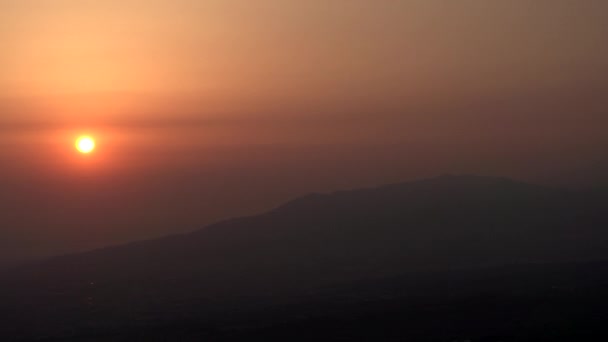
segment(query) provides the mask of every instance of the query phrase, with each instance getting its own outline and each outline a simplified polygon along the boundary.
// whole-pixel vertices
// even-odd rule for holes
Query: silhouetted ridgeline
[[[602,325],[597,320],[606,315],[608,264],[593,261],[608,260],[608,205],[597,192],[578,192],[537,186],[504,179],[464,176],[445,177],[369,189],[310,195],[293,201],[265,214],[223,222],[192,233],[57,258],[2,274],[0,314],[7,318],[0,324],[0,336],[10,338],[72,338],[76,340],[192,340],[289,339],[400,339],[447,341],[454,339],[519,340],[600,334]]]

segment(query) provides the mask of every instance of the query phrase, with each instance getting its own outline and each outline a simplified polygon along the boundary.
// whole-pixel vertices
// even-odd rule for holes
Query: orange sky
[[[219,111],[242,111],[258,105],[262,111],[270,103],[339,107],[341,103],[354,101],[415,103],[419,97],[449,94],[487,92],[524,87],[534,89],[560,83],[587,80],[606,70],[608,47],[602,42],[608,33],[603,14],[608,7],[602,0],[578,1],[571,0],[505,1],[465,0],[456,2],[443,0],[380,1],[366,0],[259,1],[239,0],[145,0],[0,0],[0,35],[3,45],[0,68],[0,93],[3,97],[38,96],[49,98],[59,116],[101,116],[124,115],[124,109],[142,105],[147,96],[195,96],[206,108],[197,113],[204,116]]]
[[[369,0],[321,0],[299,1],[271,0],[164,0],[0,0],[0,39],[4,47],[0,59],[0,126],[3,139],[12,134],[22,136],[42,129],[106,132],[111,125],[113,135],[135,134],[136,128],[152,128],[180,138],[194,136],[198,143],[406,143],[413,140],[457,139],[488,128],[485,122],[513,122],[512,116],[532,112],[572,131],[570,136],[598,128],[593,118],[603,105],[603,96],[589,98],[588,94],[600,94],[608,82],[608,26],[603,18],[608,6],[604,0],[540,0],[536,1],[436,0],[383,1]],[[540,136],[551,136],[551,129],[562,130],[561,126],[535,125],[536,117],[527,117],[518,135],[540,128]],[[553,98],[566,103],[547,109]],[[581,111],[575,101],[588,101],[588,106]],[[505,135],[512,135],[517,129],[511,126]]]

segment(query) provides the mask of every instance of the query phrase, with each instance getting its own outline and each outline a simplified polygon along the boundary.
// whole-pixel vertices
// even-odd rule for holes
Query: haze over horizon
[[[605,1],[541,0],[536,1],[430,0],[392,1],[353,0],[307,1],[261,0],[200,1],[186,0],[164,1],[0,0],[0,36],[4,51],[0,56],[0,200],[5,214],[0,218],[0,261],[93,248],[111,244],[188,231],[225,218],[258,213],[303,194],[378,185],[449,173],[505,176],[545,184],[587,186],[606,184],[608,128],[608,51]],[[74,152],[73,141],[81,134],[91,134],[97,139],[97,150],[86,159]]]
[[[453,342],[608,341],[608,57],[608,0],[0,0],[0,342],[82,341],[160,341],[251,342],[368,341]]]

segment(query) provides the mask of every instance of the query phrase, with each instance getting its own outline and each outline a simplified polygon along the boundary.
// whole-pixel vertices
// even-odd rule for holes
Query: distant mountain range
[[[604,193],[596,191],[580,192],[527,184],[506,179],[469,176],[444,176],[438,178],[374,188],[323,194],[313,194],[297,199],[262,215],[225,221],[188,234],[146,241],[79,254],[59,257],[3,272],[0,287],[1,313],[11,318],[0,326],[0,336],[41,338],[78,336],[84,332],[94,335],[126,327],[145,327],[196,318],[196,322],[212,320],[227,312],[233,314],[296,301],[316,294],[349,293],[348,288],[366,286],[378,289],[390,284],[412,294],[431,295],[432,282],[439,278],[449,282],[502,267],[543,268],[543,264],[570,265],[568,269],[578,269],[571,264],[608,259],[608,203]],[[436,297],[450,288],[445,286],[432,293]],[[494,278],[488,288],[495,289],[501,282]],[[483,292],[483,287],[477,283],[473,288]],[[602,273],[608,268],[599,263]],[[514,279],[503,282],[512,286]],[[558,271],[562,267],[546,266]],[[558,278],[567,279],[571,272]]]

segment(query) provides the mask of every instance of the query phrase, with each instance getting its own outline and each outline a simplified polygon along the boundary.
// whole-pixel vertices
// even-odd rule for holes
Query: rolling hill
[[[467,176],[444,176],[438,178],[374,188],[310,195],[297,199],[264,214],[221,222],[191,233],[103,249],[81,254],[63,256],[4,272],[0,287],[1,313],[9,318],[0,327],[0,335],[30,337],[77,336],[84,332],[94,334],[129,327],[148,327],[196,318],[197,323],[228,313],[235,314],[296,302],[311,296],[317,298],[333,288],[343,293],[354,284],[395,284],[391,279],[410,279],[398,286],[411,295],[430,295],[432,279],[456,282],[487,269],[494,269],[510,265],[536,265],[594,261],[608,259],[608,205],[596,194],[545,187],[499,178]],[[487,289],[495,289],[500,278],[495,278]],[[483,293],[484,287],[476,283],[473,287]],[[436,297],[450,288],[432,293]]]

